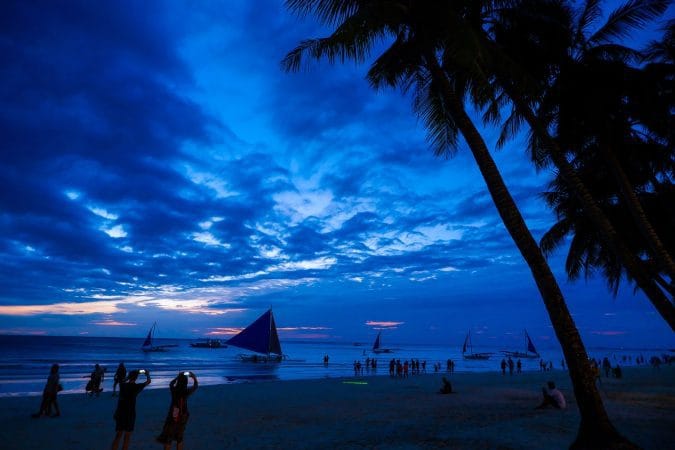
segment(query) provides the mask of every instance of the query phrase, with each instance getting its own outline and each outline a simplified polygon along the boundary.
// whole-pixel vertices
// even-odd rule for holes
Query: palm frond
[[[305,55],[317,60],[325,58],[331,63],[338,61],[342,63],[349,59],[361,64],[367,59],[373,46],[380,40],[391,34],[396,35],[396,26],[391,24],[397,24],[396,13],[386,8],[382,2],[343,1],[311,0],[307,2],[296,1],[293,6],[309,8],[309,13],[315,13],[315,8],[320,8],[322,14],[336,13],[334,9],[341,13],[335,29],[331,35],[327,37],[304,40],[293,50],[286,55],[281,63],[282,69],[286,71],[300,71]]]
[[[285,7],[290,11],[300,16],[314,15],[323,23],[329,25],[334,25],[343,21],[348,17],[355,13],[363,2],[359,0],[286,0]]]
[[[374,62],[371,66],[367,74],[367,78],[373,88],[379,89],[385,86],[394,87],[399,86],[404,92],[410,89],[415,80],[413,76],[415,72],[420,69],[421,59],[413,44],[406,40],[400,33],[391,46],[384,51]]]
[[[644,51],[644,55],[643,59],[650,62],[665,63],[671,63],[675,62],[675,19],[670,19],[662,29],[663,33],[662,39],[659,41],[651,41]]]
[[[594,45],[600,45],[610,43],[615,39],[627,37],[633,30],[642,28],[649,22],[657,18],[665,12],[671,2],[670,0],[630,0],[619,7],[610,14],[605,24],[588,39],[589,44]]]
[[[565,263],[565,269],[569,279],[571,280],[575,280],[579,278],[585,264],[584,259],[584,244],[578,234],[575,234],[571,241],[567,257]]]
[[[554,224],[542,237],[539,244],[542,253],[547,257],[551,255],[554,250],[560,246],[571,231],[571,221],[567,219],[562,219]]]
[[[497,148],[502,148],[506,143],[510,139],[517,135],[518,132],[524,124],[524,120],[522,116],[518,112],[515,106],[512,110],[510,115],[502,125],[500,134],[496,144]]]
[[[628,63],[634,61],[640,61],[643,55],[640,51],[618,44],[604,44],[587,49],[583,57],[584,60],[589,60],[594,59],[607,62],[615,62]]]
[[[434,80],[428,73],[422,72],[417,74],[416,89],[413,102],[413,107],[415,111],[424,123],[427,129],[427,139],[435,155],[446,155],[453,156],[457,149],[457,142],[458,132],[452,112],[447,106],[443,89],[439,82]]]
[[[585,3],[576,20],[575,41],[578,43],[584,42],[585,38],[584,33],[586,29],[590,26],[602,15],[602,11],[599,5],[601,0],[587,0]]]
[[[363,62],[369,56],[371,48],[378,39],[384,37],[386,30],[362,27],[356,20],[347,20],[328,37],[303,40],[298,46],[287,54],[281,62],[282,68],[286,71],[297,71],[301,69],[304,57],[308,56],[315,60],[325,59],[332,63],[336,61],[343,62],[347,60],[353,60],[357,62]]]

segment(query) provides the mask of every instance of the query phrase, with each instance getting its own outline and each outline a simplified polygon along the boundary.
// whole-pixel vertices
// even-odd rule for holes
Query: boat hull
[[[503,351],[504,356],[511,357],[511,358],[530,359],[539,359],[541,355],[537,354],[519,352],[515,352]]]
[[[464,357],[462,358],[469,360],[487,360],[492,356],[489,354],[466,354],[462,356]]]
[[[245,354],[240,354],[236,356],[243,362],[260,363],[279,363],[284,359],[284,355],[267,355]]]
[[[208,341],[206,342],[200,342],[190,343],[190,347],[195,348],[201,348],[216,349],[227,348],[227,344],[223,344],[219,341]]]

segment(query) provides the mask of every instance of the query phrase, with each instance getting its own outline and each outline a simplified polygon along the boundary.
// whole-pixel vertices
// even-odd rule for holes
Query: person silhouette
[[[113,397],[117,395],[116,393],[116,389],[117,385],[121,383],[126,377],[127,373],[126,368],[123,362],[120,362],[114,376],[113,385],[113,390],[112,395]]]
[[[183,446],[184,434],[185,428],[189,418],[189,412],[187,402],[188,397],[194,393],[198,387],[198,381],[193,372],[180,372],[170,383],[171,403],[161,433],[155,440],[164,445],[164,450],[169,450],[173,441],[176,441],[176,446],[177,450],[182,450]],[[193,378],[193,383],[192,387],[188,387],[188,377]]]
[[[453,393],[452,385],[451,384],[447,379],[446,377],[442,377],[442,385],[439,391],[440,394],[449,394]]]
[[[566,409],[566,402],[562,392],[557,389],[555,383],[552,381],[548,381],[546,386],[542,388],[542,392],[543,398],[542,403],[534,409],[542,409],[551,406],[557,409]]]
[[[120,382],[119,390],[120,392],[116,410],[113,417],[116,423],[116,433],[110,450],[116,450],[122,437],[123,439],[122,450],[128,450],[130,442],[131,435],[134,430],[136,415],[136,399],[138,395],[145,387],[151,383],[150,373],[145,370],[131,370],[127,379]],[[145,374],[146,379],[145,382],[137,384],[136,381],[140,374]]]
[[[57,400],[57,393],[63,388],[59,382],[59,365],[54,363],[51,367],[47,382],[43,391],[42,401],[38,412],[31,415],[34,418],[38,418],[42,416],[47,416],[56,417],[60,416],[60,411]],[[55,409],[55,413],[51,414],[52,405]]]

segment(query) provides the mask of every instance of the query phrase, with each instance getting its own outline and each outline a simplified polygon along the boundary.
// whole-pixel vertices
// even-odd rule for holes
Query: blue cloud
[[[0,330],[44,330],[58,334],[111,333],[110,328],[95,324],[110,319],[145,324],[151,316],[177,335],[183,335],[186,316],[200,333],[218,326],[240,326],[272,303],[291,326],[326,325],[332,335],[353,340],[368,332],[367,321],[402,321],[393,338],[439,341],[442,337],[427,330],[446,328],[461,336],[470,323],[502,330],[521,329],[524,321],[541,324],[541,333],[548,333],[547,318],[528,270],[500,221],[471,156],[462,143],[454,158],[435,158],[428,149],[423,128],[411,112],[410,99],[393,90],[373,91],[363,78],[366,66],[317,64],[297,74],[282,73],[279,60],[304,37],[324,35],[326,30],[287,14],[279,2],[180,3],[123,1],[105,5],[76,0],[63,5],[50,2],[9,2],[0,21],[0,131],[3,137],[0,170]],[[536,174],[516,143],[494,156],[534,235],[539,237],[553,220],[538,197],[551,174]],[[618,305],[607,296],[596,305],[578,301],[584,289],[570,288],[571,304],[595,317]],[[86,314],[63,315],[76,302]],[[490,143],[496,139],[496,130],[483,130]],[[515,313],[503,322],[505,303]],[[20,315],[19,306],[31,307],[29,315]],[[216,315],[235,307],[238,312]]]

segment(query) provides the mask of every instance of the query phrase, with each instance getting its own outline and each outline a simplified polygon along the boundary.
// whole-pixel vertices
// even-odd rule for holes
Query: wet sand
[[[404,379],[391,379],[386,376],[298,381],[282,381],[201,387],[189,400],[191,415],[185,434],[185,450],[231,449],[427,449],[444,447],[463,449],[566,449],[576,437],[579,416],[567,373],[562,371],[545,372],[532,372],[511,376],[498,373],[458,373],[448,376],[456,393],[449,395],[438,395],[442,374],[419,375]],[[3,449],[47,449],[80,450],[109,449],[114,435],[113,415],[117,399],[105,390],[98,399],[76,394],[59,396],[62,417],[33,419],[29,415],[37,410],[40,401],[38,397],[0,398],[1,440]],[[610,417],[619,431],[645,449],[671,449],[675,438],[675,367],[663,367],[658,371],[648,368],[627,368],[622,379],[602,379],[599,388]],[[160,432],[169,402],[169,390],[145,390],[138,396],[136,430],[132,436],[131,449],[161,449],[154,439]],[[543,383],[553,379],[568,399],[567,410],[535,410]]]

